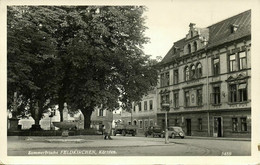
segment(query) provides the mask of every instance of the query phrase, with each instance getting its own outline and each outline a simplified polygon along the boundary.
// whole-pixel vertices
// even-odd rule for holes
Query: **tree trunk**
[[[84,109],[83,108],[82,112],[84,116],[84,129],[86,129],[90,128],[91,120],[91,115],[94,108],[90,107],[88,107]]]
[[[62,123],[63,119],[63,113],[64,103],[64,99],[61,99],[60,97],[59,102],[59,106],[58,104],[59,108],[60,116],[60,120]]]

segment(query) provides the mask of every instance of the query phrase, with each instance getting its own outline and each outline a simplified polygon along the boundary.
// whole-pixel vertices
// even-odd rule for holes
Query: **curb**
[[[223,140],[238,141],[251,141],[251,138],[223,138],[219,137],[221,138],[213,137],[199,137],[189,136],[184,137],[187,139],[198,139],[205,140],[203,139],[208,140]]]

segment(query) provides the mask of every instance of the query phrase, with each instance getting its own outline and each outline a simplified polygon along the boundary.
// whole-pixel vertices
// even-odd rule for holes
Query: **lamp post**
[[[169,144],[168,131],[168,125],[167,121],[168,115],[167,117],[168,112],[170,109],[170,104],[168,103],[163,103],[162,106],[165,110],[165,144]]]

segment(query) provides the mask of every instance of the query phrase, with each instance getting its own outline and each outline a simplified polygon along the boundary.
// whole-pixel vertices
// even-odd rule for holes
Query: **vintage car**
[[[161,137],[161,136],[163,132],[162,128],[159,126],[152,126],[148,127],[148,128],[145,132],[145,137],[146,137],[150,135],[153,137],[157,137],[155,136],[160,137]]]
[[[168,130],[168,136],[171,138],[179,137],[183,139],[185,136],[185,134],[181,127],[173,126],[171,127],[169,127]]]

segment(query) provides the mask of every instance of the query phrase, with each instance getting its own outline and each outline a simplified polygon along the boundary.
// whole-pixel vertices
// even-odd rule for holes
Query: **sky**
[[[260,1],[246,0],[220,0],[216,1],[210,0],[200,0],[196,1],[188,0],[161,0],[160,3],[153,1],[144,5],[149,9],[145,13],[147,30],[146,31],[146,36],[150,38],[150,43],[144,45],[144,50],[145,54],[152,55],[152,58],[156,58],[156,56],[164,57],[167,53],[173,44],[175,42],[185,37],[188,32],[190,23],[195,23],[197,27],[204,28],[223,20],[245,11],[251,9],[255,6],[260,4]]]

